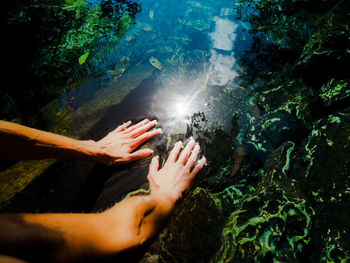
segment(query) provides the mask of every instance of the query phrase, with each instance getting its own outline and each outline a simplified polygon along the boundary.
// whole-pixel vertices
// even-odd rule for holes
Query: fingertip
[[[148,148],[144,150],[144,152],[147,156],[152,155],[154,151],[152,149],[148,149]]]
[[[199,151],[200,150],[200,146],[196,141],[195,147],[194,145],[194,150]]]
[[[150,166],[150,171],[154,172],[158,170],[159,164],[159,156],[157,155],[158,156],[154,156],[151,161]]]
[[[205,157],[203,156],[200,161],[200,163],[202,167],[206,165],[207,163],[207,161]]]

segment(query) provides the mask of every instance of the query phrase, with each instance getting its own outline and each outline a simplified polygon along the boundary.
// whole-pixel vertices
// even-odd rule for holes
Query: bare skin
[[[153,158],[150,165],[148,177],[151,193],[147,195],[128,198],[116,204],[111,208],[101,213],[81,214],[4,214],[0,216],[0,253],[25,260],[37,262],[63,262],[82,261],[117,256],[124,251],[139,247],[156,235],[168,218],[176,203],[190,186],[196,175],[204,166],[206,162],[205,157],[196,164],[200,148],[193,139],[182,149],[182,143],[176,143],[163,167],[159,170],[159,161],[157,157]],[[136,147],[137,143],[141,143],[154,134],[145,132],[156,124],[146,121],[128,128],[128,123],[120,126],[92,147],[99,149],[97,154],[88,155],[90,160],[95,160],[108,164],[115,164],[124,162],[147,155],[139,149],[140,154],[134,156],[132,152]],[[34,142],[45,142],[43,147],[38,150],[52,155],[51,147],[56,147],[59,152],[62,146],[52,141],[47,142],[42,137],[33,139]],[[57,137],[63,140],[65,150],[71,146],[71,141]],[[73,149],[73,155],[68,156],[72,158],[77,157]],[[49,139],[56,139],[49,135]],[[86,157],[86,155],[77,155]]]
[[[119,126],[105,137],[98,141],[85,141],[77,140],[60,135],[31,128],[10,122],[0,121],[0,160],[6,160],[56,158],[63,158],[80,159],[100,162],[109,165],[114,165],[128,162],[146,157],[152,154],[152,150],[147,148],[135,151],[141,144],[162,132],[160,129],[149,130],[157,124],[157,121],[150,121],[146,119],[131,127],[131,120]]]

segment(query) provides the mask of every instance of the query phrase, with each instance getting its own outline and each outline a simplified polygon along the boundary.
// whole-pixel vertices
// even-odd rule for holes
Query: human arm
[[[150,167],[148,177],[150,183],[151,195],[139,196],[128,198],[118,203],[111,208],[99,214],[16,214],[0,216],[0,253],[20,257],[24,260],[54,262],[77,261],[84,261],[95,258],[113,256],[130,249],[139,247],[145,242],[151,239],[160,230],[173,209],[176,202],[189,187],[195,176],[206,163],[204,158],[195,165],[199,151],[199,146],[191,140],[181,152],[181,144],[177,143],[171,152],[163,168],[159,170],[159,162],[157,158],[153,158]],[[43,248],[47,253],[43,254]]]
[[[134,152],[135,149],[143,143],[161,132],[161,129],[157,129],[149,130],[155,126],[157,122],[146,119],[131,127],[131,120],[119,126],[105,137],[99,141],[85,140],[77,140],[64,136],[44,131],[5,121],[0,121],[0,160],[7,160],[31,159],[54,158],[62,158],[87,160],[100,162],[109,165],[127,162],[149,156],[153,152],[149,149],[141,149]]]
[[[156,195],[133,197],[123,200],[112,208],[101,213],[81,214],[4,214],[0,215],[0,254],[7,255],[30,262],[85,262],[113,257],[117,258],[120,253],[140,246],[155,233],[173,208],[174,202],[165,196]]]

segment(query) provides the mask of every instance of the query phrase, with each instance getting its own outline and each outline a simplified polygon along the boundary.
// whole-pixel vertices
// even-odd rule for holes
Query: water
[[[348,73],[345,69],[349,64],[349,43],[345,41],[346,30],[341,30],[343,23],[341,10],[347,10],[346,2],[340,1],[336,5],[322,3],[327,10],[322,17],[309,10],[308,2],[300,10],[308,12],[309,16],[300,14],[291,7],[279,23],[271,22],[273,26],[255,33],[248,33],[249,29],[264,28],[265,23],[274,18],[273,13],[248,23],[241,20],[233,7],[240,1],[212,0],[197,1],[185,0],[177,1],[162,0],[158,1],[137,1],[143,8],[118,44],[103,38],[91,48],[86,62],[73,68],[70,80],[65,81],[66,92],[41,109],[33,123],[45,123],[46,129],[80,139],[100,139],[120,124],[129,120],[136,122],[145,118],[156,119],[164,133],[146,143],[163,163],[174,143],[179,140],[186,141],[193,136],[201,145],[200,156],[206,156],[208,164],[197,177],[194,188],[177,207],[167,226],[150,247],[144,259],[150,262],[198,262],[339,262],[350,258],[348,218],[349,212],[350,167],[349,138],[350,127]],[[9,184],[8,194],[3,194],[2,210],[14,212],[87,212],[104,210],[122,199],[130,192],[148,188],[146,177],[150,158],[123,166],[108,168],[102,165],[79,161],[49,161],[17,163],[0,176],[1,181],[9,173],[21,178],[29,174],[31,179],[23,182],[18,179]],[[248,1],[251,5],[245,11],[250,15],[262,5],[267,10],[274,9],[268,3]],[[284,21],[293,9],[297,18],[291,24]],[[318,77],[314,70],[321,68],[322,76]],[[289,32],[283,28],[292,25],[296,26]],[[327,31],[330,39],[323,35]],[[327,29],[329,21],[333,24]]]
[[[142,2],[143,10],[136,18],[136,23],[119,43],[116,52],[108,54],[103,58],[103,63],[95,67],[91,75],[97,72],[104,72],[98,79],[94,79],[75,90],[75,99],[78,101],[77,90],[85,93],[87,89],[112,90],[120,88],[121,83],[128,83],[130,90],[120,103],[106,107],[104,113],[83,138],[101,138],[118,124],[128,120],[139,120],[144,118],[157,119],[164,135],[157,137],[148,144],[154,149],[156,154],[161,156],[162,161],[166,161],[167,153],[173,144],[180,139],[186,141],[191,136],[203,142],[201,155],[207,156],[209,165],[217,166],[216,162],[223,162],[232,156],[232,148],[237,147],[231,134],[233,115],[238,111],[250,114],[249,94],[241,88],[236,80],[240,70],[237,61],[245,48],[249,47],[250,40],[241,41],[239,46],[235,43],[236,39],[242,36],[242,23],[236,22],[229,2],[188,2],[172,3],[165,1],[156,3]],[[136,189],[146,182],[147,164],[141,162],[127,170],[127,180],[117,172],[107,180],[102,193],[94,206],[96,210],[107,207],[130,191]],[[224,136],[218,137],[218,143],[227,143],[220,155],[212,158],[212,154],[206,154],[207,147],[213,147],[212,136],[208,134],[219,127]],[[116,80],[109,76],[115,64],[122,59],[130,60],[130,66],[120,79]],[[135,75],[146,71],[147,76],[135,86],[129,84],[135,82]],[[230,105],[219,105],[223,102],[218,99],[219,93],[230,98]],[[162,66],[160,70],[149,62],[153,59]],[[238,122],[245,123],[248,119],[243,117]],[[238,130],[244,125],[234,124]],[[96,186],[96,182],[89,182],[90,185]],[[100,85],[92,84],[99,81]],[[208,133],[203,136],[204,130]]]

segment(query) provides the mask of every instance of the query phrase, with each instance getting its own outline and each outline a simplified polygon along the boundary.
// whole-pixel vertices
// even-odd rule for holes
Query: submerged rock
[[[215,254],[220,240],[220,224],[221,220],[220,216],[220,212],[213,199],[210,198],[210,194],[203,189],[197,188],[192,194],[183,200],[183,201],[176,209],[173,216],[164,231],[160,234],[159,239],[160,250],[159,252],[162,262],[208,262],[211,256]]]
[[[332,79],[329,81],[321,87],[320,93],[319,95],[325,106],[327,107],[346,100],[347,104],[347,106],[350,98],[350,86],[348,82],[342,80],[338,80]]]
[[[239,206],[230,216],[222,232],[222,242],[221,247],[214,258],[211,262],[261,262],[273,258],[279,262],[286,262],[295,259],[304,249],[310,239],[311,220],[312,210],[309,206],[304,198],[298,193],[292,180],[287,177],[287,172],[289,168],[290,155],[295,145],[290,142],[286,142],[271,155],[263,169],[259,171],[262,179],[257,189],[254,193],[246,195],[240,202]]]
[[[310,245],[310,259],[313,258],[312,262],[348,262],[344,259],[350,259],[350,227],[349,223],[350,211],[350,123],[350,108],[346,111],[337,113],[328,116],[316,122],[311,133],[300,148],[294,157],[293,164],[291,171],[291,177],[296,180],[300,188],[306,195],[312,206],[315,211],[315,215]]]
[[[302,82],[300,79],[288,80],[288,79],[283,82],[278,82],[281,80],[275,80],[273,77],[272,80],[264,86],[264,90],[256,93],[254,100],[266,113],[274,113],[278,112],[282,113],[286,118],[301,121],[301,123],[307,127],[311,124],[313,119],[312,114],[312,106],[315,101],[315,95],[313,90]]]
[[[171,219],[167,226],[159,236],[158,240],[153,244],[149,252],[151,254],[160,255],[161,262],[209,262],[220,246],[220,235],[226,214],[230,214],[238,202],[241,193],[234,187],[230,187],[223,191],[217,194],[210,194],[207,190],[197,187],[191,194],[187,195],[181,203],[177,206]]]

